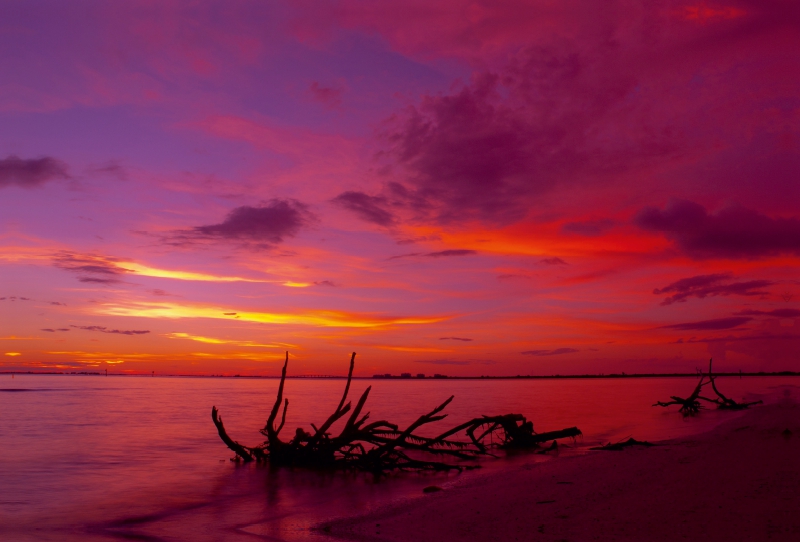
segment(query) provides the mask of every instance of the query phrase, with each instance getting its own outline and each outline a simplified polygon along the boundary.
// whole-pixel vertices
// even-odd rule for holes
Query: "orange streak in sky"
[[[288,324],[330,327],[374,328],[403,324],[425,324],[439,322],[450,318],[446,316],[428,317],[387,317],[359,314],[353,314],[337,311],[311,311],[303,313],[277,313],[241,311],[201,305],[182,305],[170,303],[134,303],[126,305],[117,305],[109,303],[101,306],[96,313],[117,316],[131,316],[149,318],[209,318],[275,324]]]

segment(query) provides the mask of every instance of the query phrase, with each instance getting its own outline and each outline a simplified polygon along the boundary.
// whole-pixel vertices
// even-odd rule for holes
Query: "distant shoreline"
[[[621,373],[599,374],[557,375],[477,376],[449,376],[445,375],[418,377],[405,377],[397,375],[388,376],[384,375],[368,377],[364,376],[353,376],[353,380],[388,380],[411,381],[466,380],[548,380],[577,379],[617,379],[640,378],[678,378],[699,377],[701,373],[635,373],[631,374]],[[279,375],[196,375],[174,374],[122,373],[109,373],[85,371],[76,372],[54,371],[0,371],[0,375],[32,375],[45,376],[49,375],[66,376],[92,376],[137,377],[203,378],[270,379],[280,379]],[[779,371],[775,372],[715,372],[714,377],[795,377],[800,376],[800,371]],[[287,375],[286,379],[346,379],[347,375]]]

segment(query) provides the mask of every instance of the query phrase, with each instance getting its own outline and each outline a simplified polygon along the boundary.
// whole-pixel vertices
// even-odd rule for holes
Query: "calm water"
[[[328,517],[356,514],[396,499],[419,495],[424,486],[451,484],[480,473],[421,475],[408,473],[375,482],[369,475],[321,474],[302,471],[276,470],[254,465],[238,466],[228,460],[233,454],[220,442],[209,416],[212,404],[219,407],[229,433],[240,442],[253,445],[263,441],[259,433],[274,399],[278,381],[271,379],[170,378],[19,375],[0,375],[0,539],[14,541],[52,540],[75,541],[149,540],[154,541],[322,540],[307,527]],[[650,408],[652,403],[671,394],[688,395],[696,382],[692,379],[596,380],[498,380],[354,381],[351,388],[354,401],[369,384],[373,387],[367,407],[373,420],[386,419],[404,426],[452,395],[456,395],[439,430],[482,414],[521,413],[532,419],[538,432],[577,426],[585,433],[580,448],[628,437],[657,440],[701,432],[737,414],[709,411],[696,418],[684,419],[673,409]],[[338,403],[344,380],[288,380],[286,392],[290,402],[285,432],[322,422]],[[798,395],[800,380],[791,378],[725,378],[717,381],[728,397],[773,401],[785,394]],[[487,462],[484,471],[551,459],[526,454]]]

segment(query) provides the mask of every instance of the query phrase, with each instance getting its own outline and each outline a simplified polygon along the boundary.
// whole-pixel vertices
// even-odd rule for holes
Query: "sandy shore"
[[[690,438],[664,442],[653,448],[635,447],[616,452],[592,452],[528,465],[481,476],[360,517],[339,519],[320,526],[324,531],[346,540],[375,541],[505,541],[522,540],[563,541],[614,540],[665,541],[686,540],[719,541],[800,540],[800,407],[787,400],[777,404],[754,407],[743,415],[731,413],[732,419],[708,433]]]

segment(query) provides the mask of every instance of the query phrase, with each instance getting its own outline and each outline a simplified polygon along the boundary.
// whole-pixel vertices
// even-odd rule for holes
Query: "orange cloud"
[[[298,348],[297,345],[285,343],[263,344],[257,343],[250,341],[245,341],[227,340],[176,332],[164,335],[173,339],[185,339],[208,344],[233,345],[238,346],[260,347],[267,348]]]
[[[168,318],[172,319],[189,318],[235,319],[248,322],[287,325],[302,325],[322,327],[375,328],[407,324],[427,324],[448,320],[449,316],[420,317],[393,317],[364,314],[348,313],[340,311],[310,311],[302,313],[281,313],[242,311],[196,304],[184,305],[173,303],[131,303],[126,305],[107,303],[96,309],[95,313],[116,316],[129,316],[149,318]]]

